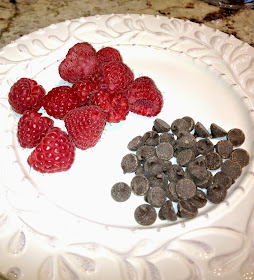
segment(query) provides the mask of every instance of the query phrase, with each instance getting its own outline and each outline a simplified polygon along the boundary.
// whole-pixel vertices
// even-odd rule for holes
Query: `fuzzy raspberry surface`
[[[95,146],[101,137],[103,131],[106,123],[106,116],[102,108],[98,106],[90,105],[88,106],[83,106],[72,110],[65,116],[64,120],[67,131],[70,136],[76,147],[82,150],[85,150],[94,146]]]
[[[120,93],[114,94],[112,94],[105,90],[101,89],[96,91],[95,91],[89,96],[89,100],[88,103],[92,105],[96,105],[102,108],[106,114],[107,118],[106,117],[107,122],[116,123],[121,122],[119,121],[125,120],[129,112],[129,108],[128,101],[124,94]]]
[[[19,114],[23,114],[23,112],[27,110],[31,110],[38,111],[42,106],[42,101],[45,94],[46,93],[44,89],[41,85],[38,85],[36,81],[28,78],[22,78],[12,85],[12,86],[9,93],[8,98],[9,103],[14,111]]]
[[[75,147],[67,134],[58,127],[52,127],[47,133],[45,137],[41,141],[32,152],[28,158],[27,163],[34,169],[42,173],[52,173],[65,171],[69,170],[72,165],[74,161],[75,155]]]
[[[125,89],[134,79],[134,75],[132,71],[127,65],[122,62],[118,61],[111,61],[102,64],[102,71],[107,87],[108,90],[115,93],[117,91]]]
[[[53,127],[54,123],[55,122],[51,119],[47,117],[43,117],[42,114],[31,110],[29,110],[24,112],[22,116],[19,120],[18,125],[17,135],[19,143],[22,148],[32,148],[38,145],[51,127]]]
[[[113,61],[123,61],[122,57],[119,51],[116,49],[112,47],[106,47],[99,49],[97,53],[97,57],[100,63],[108,62]]]
[[[129,110],[134,113],[148,117],[152,117],[157,115],[161,112],[163,105],[163,98],[162,94],[156,86],[154,82],[151,78],[147,77],[141,77],[136,79],[133,83],[130,84],[126,91],[126,95],[128,99],[129,105]]]
[[[99,71],[100,64],[97,57],[96,51],[91,44],[86,42],[82,42],[84,43],[79,43],[75,44],[72,48],[70,48],[64,60],[60,63],[59,68],[59,74],[62,79],[71,83],[74,83],[85,80]]]
[[[43,106],[47,113],[49,115],[57,119],[63,119],[66,114],[71,110],[78,107],[79,105],[79,101],[77,96],[74,92],[72,88],[68,86],[60,86],[54,88],[48,92],[45,96],[43,100]]]

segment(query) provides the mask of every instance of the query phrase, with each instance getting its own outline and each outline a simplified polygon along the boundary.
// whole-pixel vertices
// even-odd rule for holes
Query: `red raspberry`
[[[67,114],[64,119],[66,128],[76,147],[83,150],[90,148],[96,145],[100,138],[105,126],[106,121],[106,117],[104,112],[99,106],[85,106],[74,109]]]
[[[91,80],[86,80],[82,82],[75,83],[72,88],[77,97],[78,97],[79,103],[80,106],[85,105],[87,102],[89,93],[90,93],[98,89],[99,86],[98,85],[95,81]]]
[[[24,114],[22,113],[27,110],[31,110],[38,111],[42,106],[42,100],[45,94],[45,91],[43,87],[37,84],[37,82],[31,79],[25,78],[21,78],[15,83],[13,85],[10,90],[8,98],[9,102],[9,103],[14,111],[20,114]]]
[[[105,79],[108,90],[114,92],[125,89],[134,79],[134,75],[130,68],[125,64],[119,61],[110,61],[112,62],[107,62],[103,64],[102,65],[102,69],[103,75]]]
[[[17,134],[18,140],[22,148],[32,148],[38,145],[51,127],[53,127],[54,121],[47,117],[42,117],[42,114],[34,111],[25,111],[18,123],[18,129]]]
[[[105,90],[101,89],[92,93],[89,97],[89,104],[93,105],[97,105],[103,109],[107,116],[107,120],[108,122],[117,123],[121,121],[121,120],[125,120],[127,115],[129,112],[128,100],[127,99],[122,93],[115,94],[115,95],[111,94]]]
[[[158,89],[155,84],[150,78],[146,77],[137,78],[127,89],[126,92],[129,104],[129,110],[137,114],[150,117],[155,116],[160,113],[163,105],[163,97],[161,93]]]
[[[110,47],[105,47],[101,49],[97,52],[97,57],[100,63],[102,63],[112,61],[122,61],[122,58],[120,53],[117,49]]]
[[[27,161],[29,165],[37,171],[44,173],[52,173],[56,172],[67,171],[72,165],[74,161],[75,155],[75,147],[67,134],[58,127],[52,127],[47,133],[45,137],[42,140],[36,147],[29,156]]]
[[[60,86],[55,88],[54,88],[48,92],[45,96],[43,100],[43,106],[46,111],[48,115],[52,116],[57,119],[63,119],[66,114],[71,110],[78,107],[79,106],[79,102],[78,98],[70,86]]]
[[[59,68],[59,73],[62,79],[71,83],[76,83],[76,82],[88,79],[89,77],[99,71],[99,61],[98,61],[95,49],[89,43],[83,42],[85,43],[78,43],[71,48],[69,50],[67,54],[65,59],[60,63]]]

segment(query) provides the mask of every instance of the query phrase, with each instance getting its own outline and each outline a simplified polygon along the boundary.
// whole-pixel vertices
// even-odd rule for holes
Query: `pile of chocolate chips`
[[[217,204],[223,201],[226,197],[227,191],[241,174],[242,170],[249,162],[249,155],[247,151],[239,147],[245,140],[245,136],[242,130],[237,128],[232,129],[228,132],[216,124],[212,123],[209,131],[199,122],[195,122],[191,117],[187,116],[173,121],[171,125],[160,119],[155,119],[152,130],[147,132],[142,136],[137,136],[129,142],[128,148],[131,152],[124,156],[121,163],[121,166],[124,173],[136,173],[129,185],[123,182],[119,182],[114,185],[111,190],[111,195],[113,199],[119,202],[126,201],[133,194],[144,197],[144,203],[137,207],[134,213],[134,217],[139,224],[146,226],[153,224],[156,220],[157,216],[162,220],[176,221],[178,217],[183,218],[194,218],[198,213],[198,209],[204,207],[208,201]],[[212,143],[217,139],[215,144]]]

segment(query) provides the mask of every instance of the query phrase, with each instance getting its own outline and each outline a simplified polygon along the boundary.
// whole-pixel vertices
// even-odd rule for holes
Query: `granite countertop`
[[[213,28],[218,29],[254,46],[254,9],[236,10],[225,9],[210,5],[205,2],[197,0],[102,0],[5,0],[1,0],[0,7],[0,49],[6,45],[24,35],[54,23],[61,22],[68,19],[72,19],[100,14],[122,13],[137,14],[144,14],[161,15],[183,19],[187,19],[194,22],[201,23]],[[0,275],[0,280],[4,279]]]
[[[70,19],[96,15],[97,14],[128,13],[160,15],[185,19],[195,22],[202,23],[208,26],[233,35],[239,39],[254,46],[254,9],[236,10],[231,10],[210,5],[205,2],[198,0],[100,0],[5,0],[1,0],[0,7],[0,48],[15,40],[23,35],[55,23]]]

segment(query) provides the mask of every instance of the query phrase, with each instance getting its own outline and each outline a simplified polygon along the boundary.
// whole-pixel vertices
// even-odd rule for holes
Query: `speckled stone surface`
[[[0,48],[15,40],[23,35],[55,23],[70,19],[95,15],[98,14],[124,13],[150,14],[155,15],[162,15],[190,20],[194,22],[202,23],[210,27],[218,29],[229,34],[233,34],[237,38],[254,46],[254,9],[234,10],[220,8],[199,0],[101,0],[4,0],[0,0]]]

